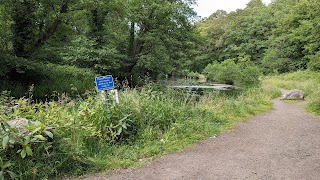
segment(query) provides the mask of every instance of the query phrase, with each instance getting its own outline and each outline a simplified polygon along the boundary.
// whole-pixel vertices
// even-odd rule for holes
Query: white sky
[[[250,2],[250,0],[197,0],[197,4],[198,5],[194,6],[194,10],[198,13],[199,16],[203,17],[207,17],[209,16],[217,10],[224,10],[228,12],[229,12],[233,11],[237,9],[242,9],[246,7],[246,4]],[[270,0],[264,0],[262,1],[266,4],[268,4],[272,1]]]

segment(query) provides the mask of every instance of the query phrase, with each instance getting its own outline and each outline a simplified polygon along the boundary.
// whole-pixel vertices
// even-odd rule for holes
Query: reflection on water
[[[190,89],[207,89],[224,90],[231,90],[235,88],[233,85],[223,84],[213,84],[209,85],[184,85],[168,86],[169,87],[173,88]]]

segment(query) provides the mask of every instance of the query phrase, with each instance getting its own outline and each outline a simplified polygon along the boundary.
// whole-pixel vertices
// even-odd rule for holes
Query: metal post
[[[111,106],[110,108],[109,102],[110,98],[109,97],[109,91],[108,90],[104,92],[106,92],[106,104],[108,112],[108,114],[111,116],[109,117],[111,120],[112,115]]]

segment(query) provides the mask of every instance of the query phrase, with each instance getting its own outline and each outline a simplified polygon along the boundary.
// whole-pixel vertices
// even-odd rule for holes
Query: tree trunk
[[[35,9],[35,4],[31,2],[27,1],[20,1],[22,2],[18,2],[14,3],[14,7],[12,13],[12,18],[14,22],[12,29],[14,37],[13,42],[14,54],[19,57],[28,57],[30,54],[30,49],[32,48],[32,44],[34,40],[34,28],[33,26],[35,19],[34,13]]]
[[[34,48],[33,52],[35,51],[45,44],[54,34],[57,30],[60,24],[62,23],[63,15],[64,14],[68,12],[68,4],[69,0],[64,0],[62,6],[61,4],[59,15],[58,14],[55,20],[52,24],[48,29],[45,34],[41,35],[43,36],[39,38],[34,46]]]

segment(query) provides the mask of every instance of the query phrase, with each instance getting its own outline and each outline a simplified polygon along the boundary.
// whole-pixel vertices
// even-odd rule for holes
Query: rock
[[[294,89],[295,90],[291,90],[284,94],[282,99],[285,100],[304,100],[304,92],[300,90]]]
[[[23,118],[16,118],[18,119],[14,119],[6,122],[12,127],[18,127],[16,128],[21,127],[28,125],[28,120]]]
[[[16,119],[12,119],[14,120],[7,121],[8,125],[13,128],[17,128],[19,132],[19,135],[22,136],[27,134],[30,132],[24,127],[27,126],[29,121],[26,119],[22,118],[18,118]]]
[[[32,135],[30,129],[39,127],[39,124],[41,128],[42,126],[41,122],[37,121],[30,121],[26,119],[22,118],[16,118],[18,119],[14,119],[7,121],[7,125],[11,128],[15,128],[15,132],[17,132],[19,137],[23,137],[22,138],[29,135]],[[35,132],[38,133],[34,135],[37,135],[39,133],[43,133],[44,136],[46,133],[45,139],[46,137],[47,141],[52,142],[53,140],[54,127],[50,126],[44,127],[43,132],[42,130],[39,132]],[[2,129],[0,129],[0,134],[3,134]],[[49,135],[51,134],[48,132],[50,132],[53,134]],[[8,130],[7,128],[6,132]],[[50,131],[46,132],[44,131]]]

